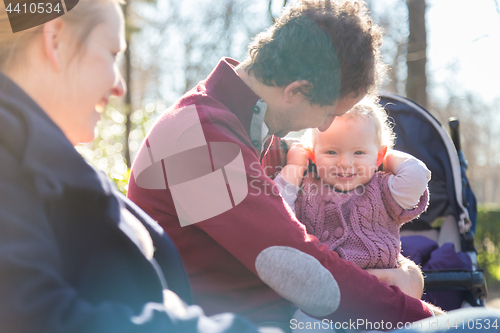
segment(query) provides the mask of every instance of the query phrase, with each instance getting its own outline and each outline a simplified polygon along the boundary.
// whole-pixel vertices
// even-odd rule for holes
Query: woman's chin
[[[95,126],[91,127],[93,128],[89,128],[86,132],[81,131],[78,133],[73,132],[72,134],[68,135],[67,136],[70,141],[73,145],[84,144],[92,142],[95,139],[96,135]]]
[[[73,145],[86,144],[91,142],[96,138],[93,136],[89,138],[75,139],[77,140],[70,140]]]

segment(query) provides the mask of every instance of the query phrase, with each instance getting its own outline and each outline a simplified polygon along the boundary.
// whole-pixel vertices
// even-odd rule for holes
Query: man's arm
[[[375,276],[381,281],[385,282],[389,285],[393,285],[398,287],[406,294],[412,297],[419,299],[422,297],[424,286],[424,282],[423,273],[418,265],[417,265],[411,260],[400,255],[398,268],[390,269],[367,269],[366,271]],[[442,309],[432,304],[425,303],[429,309],[433,312],[433,315],[441,315],[446,313]]]
[[[209,240],[203,241],[231,255],[227,262],[237,260],[282,297],[296,304],[307,313],[316,316],[340,319],[362,318],[396,322],[409,322],[428,317],[432,314],[422,302],[405,295],[399,288],[382,283],[376,278],[351,263],[341,259],[338,254],[319,244],[318,239],[307,234],[305,228],[285,206],[274,182],[268,178],[248,137],[239,133],[233,126],[230,114],[203,106],[204,114],[210,115],[225,114],[215,119],[205,118],[201,121],[204,137],[211,142],[227,143],[235,146],[235,154],[241,154],[244,164],[244,170],[233,168],[225,170],[231,172],[230,188],[232,179],[246,179],[245,188],[231,188],[231,193],[247,193],[241,201],[232,205],[225,212],[183,228],[199,228]],[[189,206],[192,202],[174,202],[172,187],[162,191],[140,188],[135,182],[135,169],[128,189],[129,196],[134,200],[173,235],[181,231],[176,209]],[[179,131],[181,124],[170,118],[168,122],[158,123],[149,136],[147,144],[151,145],[150,138],[159,133],[175,133],[165,127],[176,125],[175,131]],[[205,164],[205,156],[193,152],[181,157],[190,160],[189,164],[182,163],[183,168]],[[189,249],[191,255],[208,251],[199,247],[200,241],[187,245],[185,239],[177,239],[181,248]],[[204,193],[215,202],[207,207],[217,206],[223,198],[206,186],[195,189]],[[213,153],[210,164],[218,166],[210,175],[220,172],[221,166],[227,165],[228,161],[218,161]],[[220,259],[213,266],[225,268]],[[167,171],[167,176],[163,183],[172,184]],[[178,158],[177,163],[184,161]],[[243,175],[235,174],[240,171]]]
[[[337,253],[319,245],[318,239],[307,234],[304,226],[284,208],[283,201],[276,191],[265,190],[272,182],[265,174],[257,169],[258,161],[246,145],[239,143],[244,157],[252,166],[247,170],[250,192],[243,202],[224,214],[233,215],[236,220],[245,215],[245,223],[240,223],[234,230],[239,241],[221,235],[218,220],[201,222],[195,225],[208,233],[234,255],[280,295],[298,305],[307,312],[313,315],[317,314],[307,311],[306,307],[317,309],[319,313],[328,309],[333,309],[332,315],[318,315],[336,318],[353,318],[362,317],[399,322],[413,321],[431,315],[427,307],[418,300],[406,296],[398,288],[382,284],[376,279],[351,263],[340,258]],[[322,302],[326,295],[337,289],[339,305],[329,303],[334,300]],[[255,214],[248,213],[248,207],[259,207],[259,211]],[[370,296],[372,302],[360,302]],[[299,174],[295,169],[292,175],[297,178]],[[320,287],[324,281],[324,290]],[[296,286],[304,286],[302,290]],[[391,312],[395,315],[391,320]]]

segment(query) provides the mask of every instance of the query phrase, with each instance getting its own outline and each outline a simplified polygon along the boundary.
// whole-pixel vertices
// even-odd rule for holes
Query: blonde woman
[[[125,49],[123,16],[117,2],[112,0],[81,0],[77,6],[65,15],[28,30],[12,33],[3,2],[0,9],[0,329],[2,333],[69,332],[257,332],[250,323],[230,314],[209,318],[205,317],[199,307],[185,305],[191,302],[191,291],[180,257],[172,242],[150,218],[125,198],[117,193],[106,177],[92,169],[73,148],[76,143],[91,141],[99,115],[111,97],[123,95],[125,88],[116,64],[116,56]]]

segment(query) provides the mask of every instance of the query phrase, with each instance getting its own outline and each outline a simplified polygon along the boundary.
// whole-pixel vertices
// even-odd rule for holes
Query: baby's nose
[[[347,154],[341,154],[338,161],[338,166],[348,166],[352,165],[352,158]]]

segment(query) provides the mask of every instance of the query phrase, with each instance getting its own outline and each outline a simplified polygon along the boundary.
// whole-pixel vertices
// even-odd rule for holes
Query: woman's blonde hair
[[[384,108],[378,103],[378,99],[371,97],[366,97],[341,117],[351,119],[370,121],[375,128],[379,147],[385,146],[389,149],[392,149],[394,145],[396,136],[393,130],[393,124]],[[303,136],[304,145],[313,150],[314,152],[318,134],[321,132],[317,129],[309,129]]]
[[[0,71],[10,68],[20,63],[24,60],[24,51],[29,44],[38,34],[42,33],[42,25],[37,26],[29,29],[13,33],[7,14],[4,1],[0,1]],[[76,48],[75,52],[80,52],[84,46],[88,36],[94,27],[106,20],[101,6],[106,3],[121,3],[121,0],[80,0],[76,6],[67,13],[61,16],[62,20],[71,27],[75,37],[74,41]],[[60,0],[45,0],[44,3],[52,3],[55,9],[56,4],[60,3]]]

